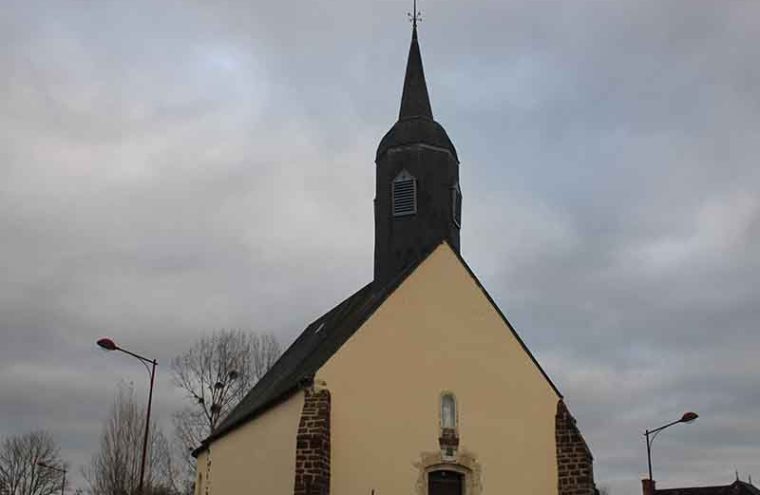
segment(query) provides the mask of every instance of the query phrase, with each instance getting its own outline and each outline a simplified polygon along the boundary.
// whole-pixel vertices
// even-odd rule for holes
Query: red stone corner
[[[305,392],[305,397],[297,435],[296,460],[294,495],[328,495],[330,490],[330,418],[331,398],[328,390],[322,390],[316,391],[308,389]]]
[[[558,469],[558,495],[593,495],[597,493],[593,475],[593,457],[586,443],[576,425],[575,420],[562,400],[559,399],[555,419],[555,428],[556,450]]]

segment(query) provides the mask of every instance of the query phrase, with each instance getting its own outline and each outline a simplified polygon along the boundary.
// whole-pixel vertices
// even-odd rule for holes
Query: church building
[[[374,279],[307,326],[286,352],[193,454],[197,457],[196,495],[487,495],[595,495],[591,453],[560,393],[459,253],[462,199],[459,181],[459,155],[443,127],[433,119],[414,21],[398,120],[381,140],[375,157],[376,171]]]

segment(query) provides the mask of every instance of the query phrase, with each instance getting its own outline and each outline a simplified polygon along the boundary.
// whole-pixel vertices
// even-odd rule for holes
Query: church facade
[[[374,280],[309,325],[263,378],[194,453],[197,459],[196,495],[260,493],[270,495],[472,495],[506,493],[574,495],[594,495],[592,455],[560,393],[459,254],[462,200],[457,153],[444,128],[433,119],[415,26],[412,35],[398,120],[381,141],[376,154],[375,239]]]

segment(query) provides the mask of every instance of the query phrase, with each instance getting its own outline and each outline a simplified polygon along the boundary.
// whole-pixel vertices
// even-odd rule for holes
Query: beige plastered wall
[[[294,486],[296,446],[297,433],[304,400],[304,393],[300,391],[288,399],[249,422],[212,443],[209,448],[198,456],[196,479],[202,482],[196,484],[196,495],[229,495],[259,493],[271,495],[292,495]]]
[[[442,243],[318,372],[317,379],[324,381],[332,396],[332,462],[331,495],[390,495],[413,494],[423,491],[420,462],[424,454],[439,452],[439,399],[442,391],[454,392],[458,405],[460,452],[473,457],[479,466],[480,493],[557,494],[557,481],[555,441],[555,416],[558,397],[448,245]]]

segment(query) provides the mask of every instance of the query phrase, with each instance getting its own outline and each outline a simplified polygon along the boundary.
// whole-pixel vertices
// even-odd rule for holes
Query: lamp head
[[[689,411],[689,412],[684,413],[680,420],[680,422],[685,423],[691,423],[697,419],[699,417],[697,413]]]
[[[108,338],[102,338],[98,340],[97,341],[97,345],[102,348],[109,351],[117,350],[118,348],[112,339]]]

